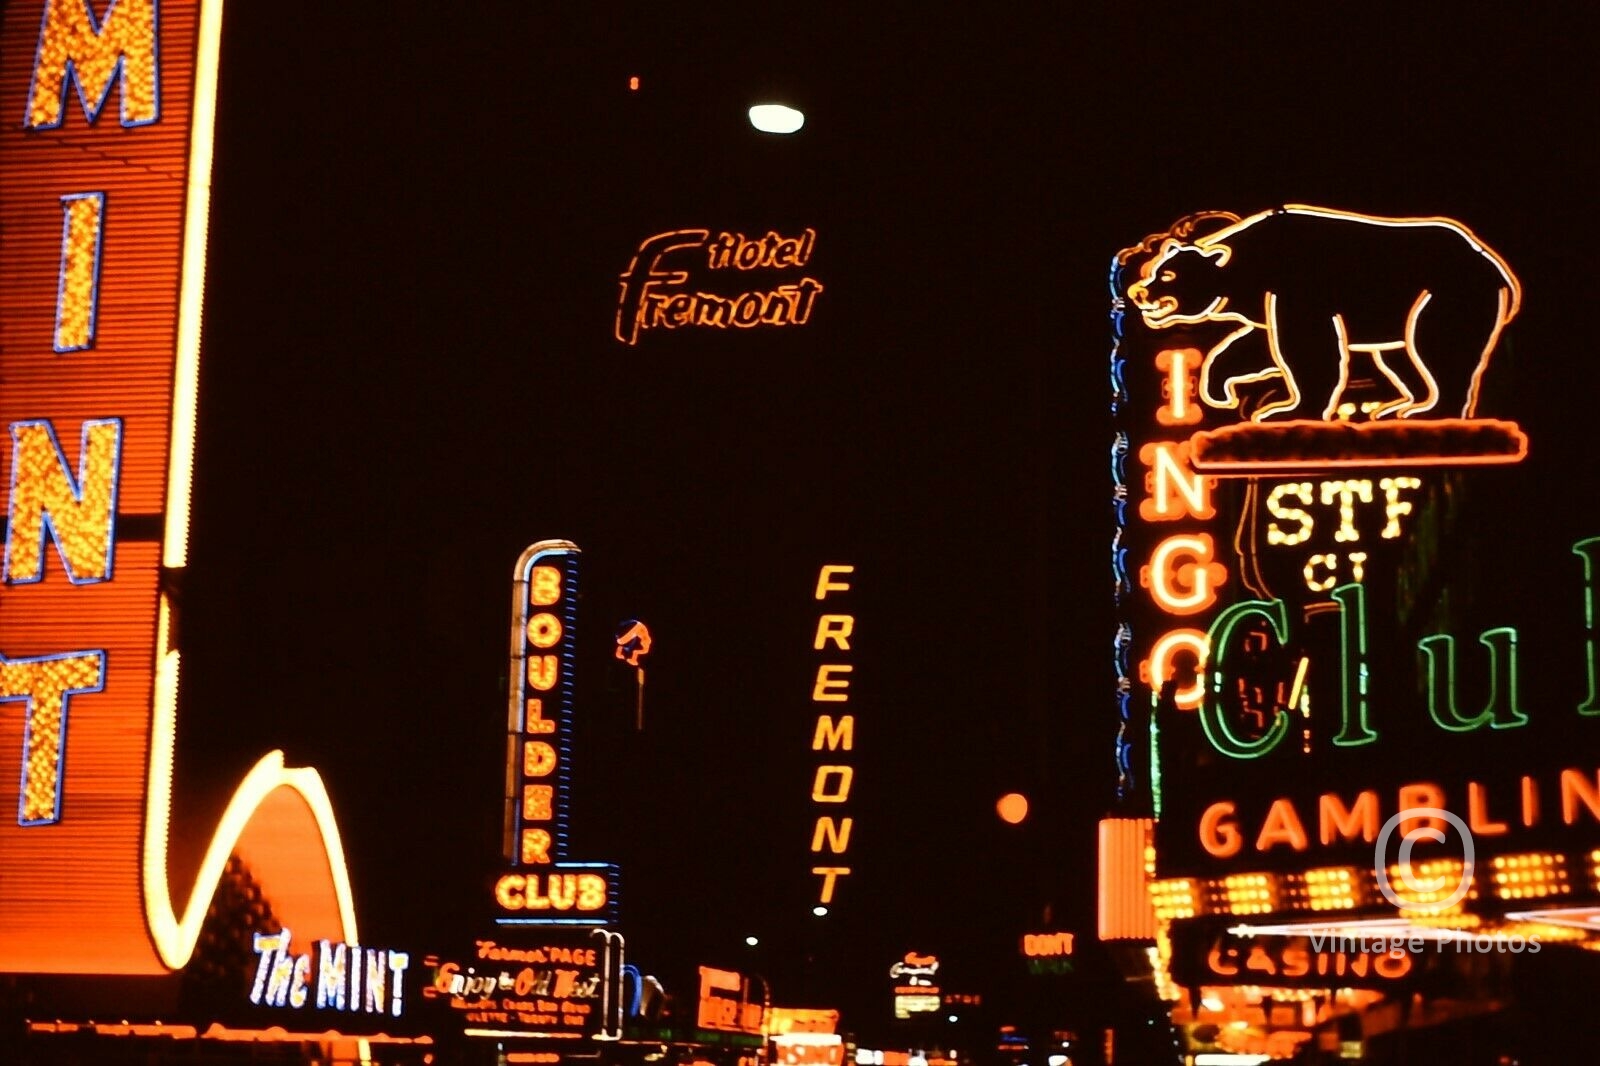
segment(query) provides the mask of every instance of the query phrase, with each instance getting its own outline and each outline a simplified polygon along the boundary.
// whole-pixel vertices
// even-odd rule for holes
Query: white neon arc
[[[194,885],[180,915],[174,905],[167,871],[180,652],[171,645],[170,605],[165,593],[160,596],[141,873],[146,923],[161,962],[174,970],[185,966],[193,952],[212,895],[234,847],[257,808],[277,787],[287,786],[304,797],[318,827],[329,863],[346,943],[360,943],[342,844],[329,798],[317,772],[310,768],[285,768],[281,750],[266,754],[238,785],[206,849]],[[197,406],[202,310],[218,66],[223,0],[206,0],[202,7],[198,32],[182,258],[162,566],[180,570],[186,563]]]

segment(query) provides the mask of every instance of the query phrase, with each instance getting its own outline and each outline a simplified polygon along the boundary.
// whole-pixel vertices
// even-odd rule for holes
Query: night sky
[[[621,862],[630,959],[667,977],[704,962],[763,970],[777,999],[887,1010],[888,965],[910,949],[942,954],[950,988],[983,989],[1016,961],[1016,937],[1044,920],[1093,938],[1094,822],[1114,804],[1106,267],[1114,252],[1200,208],[1249,213],[1285,202],[1464,219],[1521,273],[1526,297],[1484,391],[1526,425],[1559,523],[1600,531],[1587,412],[1600,377],[1581,315],[1593,276],[1594,40],[1552,14],[1397,11],[1321,23],[1286,13],[1176,15],[1152,5],[1006,5],[1004,14],[914,5],[493,5],[493,15],[421,18],[393,5],[231,4],[225,18],[177,776],[183,818],[210,827],[237,779],[271,747],[321,770],[341,819],[366,942],[421,949],[471,935],[498,865],[509,571],[525,544],[560,536],[584,548],[575,858]],[[643,237],[681,227],[819,235],[807,273],[827,286],[804,328],[652,331],[628,348],[611,337],[618,277]],[[813,586],[821,563],[855,564],[856,833],[835,913],[811,917]],[[631,680],[607,664],[615,625],[636,616],[652,627],[644,733],[633,733]],[[805,110],[806,128],[787,139],[751,132],[744,109],[772,97]],[[1035,801],[1027,824],[1003,826],[993,801],[1014,788]],[[1507,515],[1507,536],[1539,533],[1540,514]]]

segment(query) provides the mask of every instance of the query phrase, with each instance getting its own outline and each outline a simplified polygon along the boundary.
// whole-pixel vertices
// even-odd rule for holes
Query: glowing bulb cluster
[[[1179,878],[1152,882],[1150,888],[1152,904],[1158,921],[1165,923],[1176,919],[1191,918],[1196,915],[1199,905],[1195,880],[1187,878]]]
[[[1338,867],[1308,870],[1304,876],[1305,892],[1310,909],[1315,911],[1352,910],[1358,905],[1362,887],[1353,868]]]
[[[1496,894],[1502,899],[1525,899],[1567,894],[1571,892],[1564,856],[1546,853],[1496,857],[1492,861],[1492,877]]]

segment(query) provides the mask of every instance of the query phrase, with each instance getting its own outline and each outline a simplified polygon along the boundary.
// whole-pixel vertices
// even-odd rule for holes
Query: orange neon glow
[[[46,522],[69,579],[80,583],[100,581],[111,577],[112,521],[116,503],[123,424],[116,418],[83,422],[78,477],[73,478],[50,422],[18,422],[12,425],[12,484],[3,578],[7,584],[40,581],[45,567]]]
[[[1357,467],[1498,465],[1521,462],[1527,455],[1528,439],[1516,423],[1492,419],[1433,419],[1416,422],[1350,422],[1286,421],[1263,425],[1239,423],[1197,433],[1190,439],[1193,468],[1222,476],[1300,472],[1315,469]]]
[[[608,886],[605,876],[589,873],[505,874],[498,879],[494,888],[495,901],[506,911],[524,910],[590,913],[606,909],[608,901]]]
[[[768,1012],[766,1030],[773,1035],[781,1035],[793,1033],[807,1033],[830,1034],[836,1033],[840,1018],[840,1011],[827,1009],[773,1007]]]
[[[1172,535],[1166,538],[1154,550],[1149,564],[1141,568],[1140,580],[1161,607],[1172,614],[1189,615],[1205,610],[1216,601],[1215,588],[1226,580],[1227,571],[1221,564],[1213,562],[1214,544],[1209,533]]]
[[[554,816],[553,804],[554,790],[550,785],[530,785],[523,786],[523,819],[533,821],[550,821]]]
[[[1314,911],[1341,910],[1353,910],[1363,902],[1364,896],[1362,883],[1358,879],[1356,870],[1349,867],[1309,869],[1304,875],[1304,884],[1310,909]]]
[[[548,691],[554,688],[558,680],[559,668],[559,657],[555,655],[530,655],[527,659],[527,682],[530,687],[538,691]]]
[[[1223,879],[1226,912],[1234,914],[1258,914],[1269,913],[1276,909],[1277,890],[1275,878],[1271,875],[1255,873],[1230,875]]]
[[[102,224],[106,197],[100,193],[66,194],[61,199],[65,216],[54,346],[57,352],[80,351],[91,347],[94,342]]]
[[[749,328],[764,325],[803,325],[807,323],[815,298],[825,288],[812,278],[805,278],[796,284],[782,284],[770,290],[747,291],[734,296],[726,296],[705,292],[688,292],[667,296],[647,291],[642,312],[642,327],[672,329],[683,326],[708,326],[718,328]]]
[[[49,129],[62,125],[69,82],[73,82],[84,105],[85,118],[92,122],[95,102],[107,99],[114,79],[120,75],[122,126],[134,126],[153,122],[157,119],[156,59],[157,45],[156,0],[118,0],[106,9],[98,29],[88,4],[79,0],[46,0],[43,22],[38,31],[37,52],[29,48],[29,58],[35,57],[32,83],[27,94],[26,129]]]
[[[831,715],[819,715],[817,721],[812,743],[812,750],[819,751],[824,749],[849,751],[853,749],[853,729],[855,719],[853,715],[841,715],[836,724]]]
[[[813,867],[811,872],[815,875],[821,876],[823,880],[820,888],[819,903],[826,904],[833,902],[837,879],[851,874],[851,868],[845,867]]]
[[[1019,824],[1026,819],[1029,811],[1029,804],[1027,798],[1019,793],[1008,793],[999,798],[996,804],[997,813],[1002,820],[1009,824]]]
[[[529,603],[536,606],[550,606],[560,601],[562,594],[562,581],[561,572],[558,568],[547,565],[535,565],[530,573],[528,585],[528,593]]]
[[[853,630],[855,621],[854,616],[845,614],[824,614],[819,617],[813,645],[814,650],[824,650],[826,644],[831,640],[839,650],[850,650],[849,638]]]
[[[855,571],[854,565],[825,564],[820,568],[815,591],[815,599],[822,600],[831,592],[840,591],[848,591],[851,587],[849,583],[834,580],[835,576],[841,576],[851,574]]]
[[[1155,915],[1152,905],[1149,867],[1153,861],[1152,820],[1147,818],[1107,818],[1099,822],[1098,909],[1098,934],[1100,939],[1152,939],[1155,934]]]
[[[434,1040],[428,1034],[415,1037],[393,1036],[383,1033],[353,1036],[330,1029],[317,1032],[298,1032],[275,1026],[254,1029],[230,1028],[214,1022],[203,1033],[194,1026],[168,1023],[138,1023],[64,1022],[28,1022],[29,1032],[44,1034],[80,1033],[118,1037],[161,1037],[176,1040],[197,1040],[243,1043],[291,1043],[331,1047],[337,1061],[344,1061],[347,1055],[354,1062],[366,1057],[356,1047],[361,1044],[431,1046]]]
[[[1155,360],[1157,369],[1167,375],[1163,385],[1164,394],[1167,402],[1157,409],[1157,422],[1163,425],[1187,425],[1199,422],[1202,417],[1201,406],[1196,402],[1196,386],[1195,373],[1202,365],[1204,357],[1197,349],[1166,349],[1158,353]]]
[[[539,828],[525,828],[521,834],[519,850],[519,860],[521,864],[547,864],[552,862],[550,851],[552,841],[549,831]]]
[[[562,628],[560,621],[555,615],[547,612],[541,612],[530,617],[527,624],[527,640],[532,646],[543,649],[553,647],[561,640]]]
[[[1066,932],[1054,933],[1024,934],[1022,944],[1023,955],[1032,958],[1060,957],[1072,955],[1074,950],[1074,934]]]
[[[1191,628],[1182,628],[1169,631],[1161,636],[1151,648],[1150,656],[1140,664],[1140,680],[1157,694],[1174,673],[1173,658],[1181,652],[1193,657],[1192,679],[1188,685],[1176,691],[1174,698],[1175,705],[1181,710],[1195,710],[1200,706],[1205,694],[1204,670],[1209,654],[1209,645],[1206,632]]]
[[[1186,442],[1158,442],[1142,445],[1139,451],[1140,462],[1148,468],[1145,478],[1148,497],[1140,502],[1140,517],[1147,521],[1162,521],[1190,517],[1204,520],[1213,517],[1215,512],[1210,500],[1210,490],[1216,480],[1193,471],[1189,459],[1190,445]]]
[[[635,622],[616,638],[615,658],[628,664],[642,669],[642,658],[651,651],[653,640],[648,628],[643,622]]]
[[[819,664],[811,697],[814,702],[847,702],[849,697],[847,689],[850,683],[849,678],[833,676],[837,674],[850,674],[853,670],[853,666],[846,664]]]
[[[811,277],[730,296],[682,289],[689,279],[688,270],[662,268],[662,259],[678,253],[681,260],[691,251],[706,250],[708,270],[800,267],[809,259],[815,240],[815,231],[808,229],[800,238],[784,239],[773,233],[760,240],[745,239],[741,234],[720,233],[714,241],[706,229],[685,229],[660,233],[642,241],[621,278],[614,334],[623,344],[636,344],[640,331],[656,328],[674,329],[689,326],[723,328],[804,325],[809,319],[815,300],[825,287]]]
[[[543,718],[543,700],[538,698],[529,698],[524,703],[524,731],[533,734],[549,734],[556,732],[557,722]]]
[[[714,270],[733,268],[741,270],[798,268],[807,265],[815,245],[816,231],[808,227],[799,237],[785,238],[773,230],[761,238],[747,238],[741,233],[723,231],[711,241],[707,250],[708,268]]]
[[[1358,838],[1370,844],[1376,840],[1379,826],[1377,793],[1367,789],[1359,794],[1356,801],[1347,807],[1336,793],[1324,793],[1319,798],[1319,838],[1322,844],[1331,845],[1337,840],[1351,841]]]
[[[846,765],[822,765],[817,767],[811,794],[812,801],[819,803],[842,803],[848,800],[853,778],[853,767]]]
[[[557,762],[555,750],[550,744],[542,741],[526,741],[523,745],[523,774],[528,777],[546,777],[555,769]]]
[[[118,419],[115,475],[103,471],[106,429],[92,430],[80,450],[79,498],[40,500],[37,441],[13,439],[28,456],[23,494],[12,499],[25,528],[46,512],[65,561],[111,571],[89,594],[31,553],[13,525],[11,557],[37,580],[7,584],[0,619],[0,648],[9,661],[64,654],[63,635],[82,634],[71,646],[105,649],[103,690],[82,696],[84,713],[70,715],[67,772],[61,777],[62,819],[47,832],[0,820],[0,970],[48,973],[163,973],[186,964],[230,854],[246,853],[263,890],[283,919],[352,943],[358,938],[342,849],[325,790],[314,771],[286,769],[278,752],[264,757],[239,786],[204,846],[185,896],[177,897],[168,860],[179,657],[164,572],[181,572],[186,559],[221,2],[168,2],[156,23],[154,0],[117,0],[96,33],[88,4],[50,0],[24,12],[8,7],[0,35],[0,97],[27,101],[25,125],[0,128],[0,380],[0,423],[81,424],[87,414]],[[95,189],[116,214],[99,240],[135,252],[109,263],[90,304],[100,330],[87,354],[61,360],[55,342],[87,340],[83,289],[91,219],[69,203],[64,262],[62,196]],[[160,537],[120,545],[110,538],[110,519],[117,511],[159,519]],[[0,713],[0,751],[21,749],[22,716]],[[84,855],[95,855],[94,892],[78,892]],[[74,93],[92,105],[81,114],[67,102]],[[72,775],[73,765],[92,765],[94,776]],[[97,104],[119,96],[117,112]]]
[[[815,824],[810,848],[811,852],[821,852],[825,845],[831,853],[841,854],[848,850],[853,822],[853,818],[846,816],[836,821],[832,816],[819,816]]]

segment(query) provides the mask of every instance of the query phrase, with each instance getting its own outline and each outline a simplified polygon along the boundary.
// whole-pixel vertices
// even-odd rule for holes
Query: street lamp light
[[[753,127],[759,131],[768,133],[785,134],[796,132],[804,125],[805,117],[801,111],[781,104],[769,103],[752,106],[748,111],[749,119]]]
[[[753,948],[758,946],[760,942],[758,937],[751,935],[745,938],[746,945]]]

